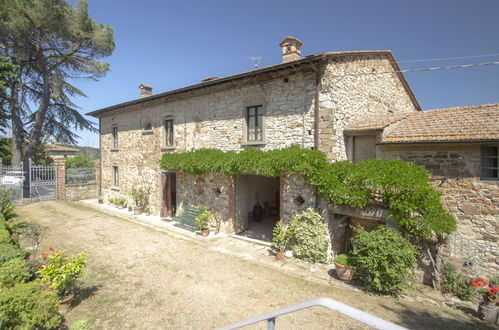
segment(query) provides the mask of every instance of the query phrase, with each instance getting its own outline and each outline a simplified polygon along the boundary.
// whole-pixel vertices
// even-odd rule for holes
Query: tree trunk
[[[433,270],[431,276],[432,274],[432,285],[434,289],[440,290],[441,286],[442,275],[443,269],[443,260],[442,255],[444,247],[446,240],[442,235],[437,235],[437,240],[427,241],[427,252],[430,259],[431,265]]]
[[[14,168],[20,166],[22,159],[22,155],[23,141],[22,137],[23,131],[23,127],[21,117],[19,87],[20,81],[16,79],[13,82],[11,88],[11,116],[12,138],[12,157],[11,164]]]
[[[28,142],[28,146],[27,151],[25,157],[25,162],[24,168],[29,170],[29,162],[30,158],[34,163],[37,148],[41,140],[43,126],[47,111],[50,104],[51,90],[51,83],[49,75],[46,70],[42,73],[43,83],[43,89],[42,100],[40,104],[39,108],[35,115],[35,120],[33,125],[31,131]],[[28,174],[24,183],[24,191],[26,196],[29,195],[30,185],[30,178]]]

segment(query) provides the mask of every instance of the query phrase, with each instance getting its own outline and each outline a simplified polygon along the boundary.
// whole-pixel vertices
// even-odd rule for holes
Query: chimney
[[[303,44],[301,41],[291,36],[288,36],[284,38],[284,39],[279,45],[282,49],[282,61],[283,63],[292,61],[297,60],[301,58],[301,52],[300,48]]]
[[[139,86],[140,92],[140,98],[143,98],[147,97],[152,96],[152,91],[153,87],[150,85],[143,83],[142,82]]]

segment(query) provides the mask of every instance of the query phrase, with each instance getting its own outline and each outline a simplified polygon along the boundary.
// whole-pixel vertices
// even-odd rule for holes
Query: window
[[[164,139],[163,144],[166,147],[175,145],[174,144],[174,131],[173,120],[165,120],[163,124]]]
[[[499,180],[498,171],[498,165],[499,153],[498,151],[499,147],[495,146],[481,146],[481,179],[495,180]]]
[[[117,149],[118,147],[118,127],[113,127],[112,130],[113,144],[113,148]]]
[[[246,139],[248,142],[253,141],[263,141],[263,110],[261,105],[259,106],[255,106],[247,107],[246,121],[247,127],[247,134]]]
[[[113,176],[113,186],[115,187],[119,187],[119,173],[118,166],[112,166]]]

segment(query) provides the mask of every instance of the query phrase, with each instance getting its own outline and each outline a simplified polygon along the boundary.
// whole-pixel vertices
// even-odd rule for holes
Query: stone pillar
[[[54,162],[55,169],[56,171],[57,185],[56,190],[57,188],[57,193],[58,199],[65,200],[66,200],[65,171],[65,159],[55,159]]]

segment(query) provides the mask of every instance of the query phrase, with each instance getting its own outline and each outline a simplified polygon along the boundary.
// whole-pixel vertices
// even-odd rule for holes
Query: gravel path
[[[436,301],[415,293],[406,298],[398,299],[368,295],[334,280],[329,284],[308,281],[292,273],[292,268],[278,269],[280,264],[271,257],[266,255],[267,263],[274,263],[273,267],[229,253],[219,252],[234,245],[233,239],[228,238],[215,242],[206,242],[183,238],[175,234],[156,231],[121,218],[109,215],[81,204],[61,201],[52,201],[19,207],[17,211],[21,220],[34,221],[48,227],[48,233],[42,244],[42,253],[52,247],[74,253],[83,250],[90,254],[87,274],[84,278],[82,300],[75,302],[75,306],[64,314],[68,325],[78,320],[90,320],[96,329],[124,329],[128,328],[147,329],[209,329],[225,325],[309,299],[323,296],[332,298],[352,306],[412,329],[475,329],[485,325],[459,309],[446,307]],[[280,329],[363,329],[363,325],[331,311],[315,308],[279,318],[277,324]],[[259,324],[256,328],[266,328],[266,324]]]

